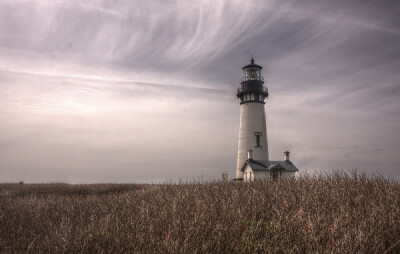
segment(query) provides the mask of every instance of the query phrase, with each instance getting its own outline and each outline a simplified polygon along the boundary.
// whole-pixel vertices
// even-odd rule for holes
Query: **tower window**
[[[263,132],[255,132],[256,142],[256,147],[262,147],[261,141],[262,133]]]

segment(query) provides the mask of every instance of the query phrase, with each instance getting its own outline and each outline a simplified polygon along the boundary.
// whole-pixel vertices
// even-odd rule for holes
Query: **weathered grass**
[[[296,180],[287,180],[275,182],[235,183],[206,183],[146,185],[116,185],[112,184],[90,185],[44,184],[37,185],[25,184],[0,184],[0,253],[81,253],[219,253],[398,253],[400,249],[400,183],[380,176],[370,176],[363,174],[337,172],[335,173],[301,176]]]

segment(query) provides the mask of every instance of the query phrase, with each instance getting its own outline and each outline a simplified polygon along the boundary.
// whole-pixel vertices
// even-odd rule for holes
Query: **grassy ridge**
[[[398,253],[400,249],[400,182],[374,176],[346,174],[342,172],[315,176],[303,176],[298,179],[273,182],[184,184],[140,185],[117,185],[113,184],[91,185],[44,184],[38,185],[0,184],[0,253],[34,252],[50,253],[112,253],[119,252],[154,253]]]

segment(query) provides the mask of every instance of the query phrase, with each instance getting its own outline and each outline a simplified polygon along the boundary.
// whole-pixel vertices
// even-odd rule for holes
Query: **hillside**
[[[0,184],[0,253],[64,253],[115,253],[119,252],[144,253],[400,253],[400,182],[381,177],[339,172],[314,176],[304,175],[297,179],[274,182],[234,183],[208,183],[145,185],[125,185],[107,184],[85,185],[50,184]]]

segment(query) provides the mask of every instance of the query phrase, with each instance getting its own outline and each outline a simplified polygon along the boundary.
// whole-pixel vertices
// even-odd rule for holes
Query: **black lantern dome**
[[[268,96],[268,90],[266,86],[264,86],[264,79],[261,74],[262,67],[254,63],[254,59],[252,57],[251,63],[243,67],[243,76],[241,80],[241,84],[238,89],[237,96],[240,100],[240,104],[252,102],[256,102],[265,104],[265,100]]]
[[[252,58],[251,61],[251,63],[247,65],[242,68],[244,70],[246,68],[250,68],[254,67],[257,68],[262,69],[262,66],[260,66],[254,63],[254,58]]]

